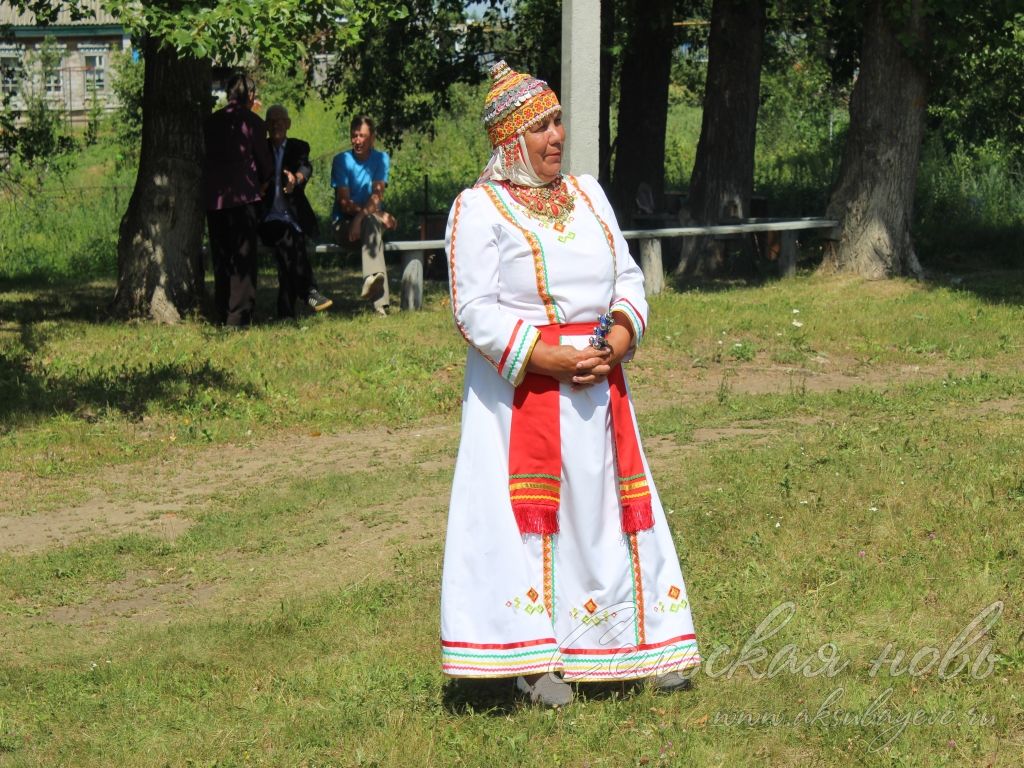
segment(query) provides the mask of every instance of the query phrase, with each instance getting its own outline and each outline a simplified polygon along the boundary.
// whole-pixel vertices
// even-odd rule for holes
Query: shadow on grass
[[[54,284],[20,279],[0,282],[0,324],[12,323],[24,326],[47,321],[63,320],[80,322],[99,323],[109,322],[112,318],[108,308],[114,293],[114,281],[85,285],[70,283]],[[23,293],[24,297],[13,298],[7,294]]]
[[[1002,305],[1024,305],[1024,261],[1020,267],[1001,267],[992,260],[980,257],[966,260],[948,259],[924,263],[925,278],[920,284],[926,288],[944,288],[972,293],[985,302]],[[676,292],[720,293],[733,290],[759,287],[777,282],[779,278],[767,273],[706,276],[700,275],[686,276],[667,274],[666,279]],[[821,263],[820,253],[799,260],[799,269],[802,274],[811,274]]]
[[[447,680],[442,691],[442,703],[447,712],[458,715],[481,714],[492,716],[505,716],[524,706],[531,706],[524,695],[517,691],[514,678],[482,679],[461,678]],[[606,701],[626,698],[640,693],[645,685],[643,680],[574,683],[575,701]]]
[[[85,284],[68,281],[54,281],[46,276],[35,277],[22,277],[0,281],[0,324],[14,323],[22,326],[49,321],[63,321],[93,323],[124,323],[109,310],[117,285],[114,277]],[[363,279],[358,266],[358,256],[336,256],[314,269],[321,291],[335,302],[327,312],[333,316],[353,317],[371,311],[370,303],[359,297]],[[258,275],[256,305],[256,323],[260,325],[277,322],[277,275],[271,259],[261,259],[261,269]],[[401,281],[401,264],[390,253],[388,269],[392,308],[397,309],[400,301]],[[213,325],[213,300],[214,288],[211,268],[208,263],[205,294],[199,301],[205,319]],[[298,309],[299,320],[314,313],[303,303]]]
[[[243,392],[252,399],[259,395],[250,387],[239,383],[229,374],[211,364],[209,360],[190,364],[174,363],[150,364],[146,369],[118,368],[95,371],[76,369],[50,372],[41,366],[33,365],[30,355],[25,353],[0,352],[0,425],[10,426],[21,417],[67,413],[89,420],[97,419],[101,411],[114,410],[136,420],[142,417],[151,403],[165,404],[192,400],[208,388],[224,391]]]
[[[943,287],[971,293],[990,304],[1009,305],[1024,305],[1024,269],[993,269],[991,270],[951,271],[927,270],[926,285],[933,287]]]
[[[461,678],[446,680],[442,692],[442,704],[447,712],[458,715],[483,714],[494,716],[505,716],[514,712],[520,708],[523,697],[516,691],[515,678],[482,679]]]
[[[141,418],[150,403],[171,403],[191,400],[207,389],[244,393],[251,398],[259,395],[251,386],[239,383],[233,376],[212,364],[209,360],[151,364],[145,368],[131,368],[126,365],[97,369],[57,365],[54,361],[40,359],[50,333],[43,323],[56,317],[74,317],[87,320],[97,319],[87,290],[77,301],[67,299],[61,311],[51,302],[20,302],[21,310],[15,313],[21,320],[17,328],[1,328],[4,332],[17,334],[20,342],[0,351],[0,429],[11,426],[21,418],[43,415],[72,414],[88,420],[97,419],[99,411],[114,410],[134,419]]]

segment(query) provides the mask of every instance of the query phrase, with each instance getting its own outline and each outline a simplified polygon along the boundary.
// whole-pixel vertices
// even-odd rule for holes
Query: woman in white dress
[[[463,399],[462,430],[450,504],[441,595],[442,670],[451,677],[517,677],[517,686],[534,701],[557,707],[573,699],[567,682],[650,678],[664,690],[685,686],[682,671],[700,664],[690,610],[674,544],[642,450],[621,363],[630,360],[645,333],[647,316],[642,274],[631,257],[606,197],[594,177],[561,175],[564,134],[558,100],[547,84],[497,63],[483,118],[495,152],[475,186],[460,193],[451,210],[446,235],[452,308],[457,326],[469,344]],[[596,329],[601,315],[614,320],[610,328]]]

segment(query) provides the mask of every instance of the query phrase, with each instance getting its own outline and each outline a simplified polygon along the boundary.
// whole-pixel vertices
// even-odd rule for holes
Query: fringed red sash
[[[559,531],[557,514],[560,502],[561,452],[559,406],[560,383],[552,377],[528,372],[515,391],[511,427],[509,469],[509,491],[513,510],[520,533],[553,534]],[[615,366],[608,377],[622,528],[627,534],[653,527],[651,499],[621,366]],[[595,323],[557,324],[539,327],[542,341],[558,345],[562,335],[585,336],[592,334]]]

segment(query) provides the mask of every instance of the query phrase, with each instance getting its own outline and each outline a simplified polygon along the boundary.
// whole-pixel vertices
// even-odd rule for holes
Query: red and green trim
[[[504,199],[498,192],[499,186],[493,182],[488,182],[482,187],[500,214],[521,233],[529,246],[533,255],[535,272],[538,294],[544,305],[547,317],[551,324],[564,322],[564,315],[552,298],[546,264],[546,257],[540,240],[537,235],[522,225]]]
[[[624,298],[618,298],[612,304],[610,310],[612,314],[618,312],[626,316],[629,320],[634,332],[634,345],[638,347],[646,331],[646,325],[643,316],[629,300]]]
[[[701,660],[694,635],[688,634],[655,643],[647,643],[616,648],[559,648],[554,637],[512,643],[483,644],[442,640],[442,668],[445,674],[455,677],[504,677],[550,671],[562,671],[566,680],[617,680],[634,679],[674,671],[681,671],[700,664]]]

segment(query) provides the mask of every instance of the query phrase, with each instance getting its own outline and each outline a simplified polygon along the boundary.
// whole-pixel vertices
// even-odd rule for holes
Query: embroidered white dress
[[[603,191],[595,179],[566,177],[576,202],[572,216],[560,229],[538,222],[497,183],[487,183],[461,192],[450,213],[446,236],[452,307],[457,325],[469,343],[463,398],[462,431],[450,503],[441,592],[442,671],[454,677],[499,677],[560,670],[568,681],[629,679],[683,669],[699,662],[689,603],[673,541],[646,460],[643,465],[652,496],[654,527],[634,534],[622,533],[607,383],[574,392],[565,384],[560,387],[561,494],[556,535],[520,534],[509,499],[509,448],[514,388],[525,375],[525,363],[539,336],[537,327],[557,323],[592,323],[610,308],[629,316],[638,343],[643,337],[647,313],[642,274],[631,257]],[[563,339],[580,347],[588,343],[585,336]]]

